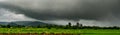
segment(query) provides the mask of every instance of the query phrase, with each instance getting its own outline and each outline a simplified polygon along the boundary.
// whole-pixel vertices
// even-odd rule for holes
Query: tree
[[[69,21],[68,26],[71,27],[71,22],[70,23]]]
[[[24,26],[20,25],[17,25],[18,28],[22,28]]]
[[[3,25],[0,25],[0,29],[2,26]]]
[[[76,24],[77,27],[80,27],[80,25],[78,21]]]
[[[51,29],[52,25],[47,25],[45,26],[49,29]]]
[[[75,27],[78,28],[80,28],[81,29],[83,25],[78,22],[77,22]]]
[[[66,24],[66,27],[63,29],[66,29],[71,28],[71,24],[72,25],[70,21],[67,26]]]
[[[10,28],[12,26],[8,25],[7,24],[7,28]]]

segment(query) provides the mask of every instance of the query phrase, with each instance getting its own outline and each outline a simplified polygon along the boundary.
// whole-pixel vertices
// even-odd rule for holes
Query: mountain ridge
[[[46,23],[38,21],[14,21],[12,22],[0,22],[0,25],[19,25],[30,26],[34,26],[43,25],[47,25],[49,23]]]

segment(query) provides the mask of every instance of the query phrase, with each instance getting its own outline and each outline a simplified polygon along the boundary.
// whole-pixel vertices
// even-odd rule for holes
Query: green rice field
[[[70,33],[75,34],[88,35],[120,35],[120,30],[118,29],[95,29],[97,30],[93,29],[59,29],[53,28],[49,29],[45,28],[0,28],[0,33],[43,33],[41,32],[50,33]]]

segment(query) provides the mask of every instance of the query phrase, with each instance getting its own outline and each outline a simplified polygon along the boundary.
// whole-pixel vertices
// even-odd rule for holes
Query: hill
[[[38,21],[16,21],[18,22],[13,22],[19,25],[29,26],[33,26],[44,25],[49,24],[47,23],[46,23]]]
[[[45,25],[49,23],[46,23],[38,21],[15,21],[13,22],[0,22],[1,25],[9,25],[13,26],[20,25],[28,26],[32,26]]]
[[[10,23],[11,22],[0,22],[0,25],[6,25]]]

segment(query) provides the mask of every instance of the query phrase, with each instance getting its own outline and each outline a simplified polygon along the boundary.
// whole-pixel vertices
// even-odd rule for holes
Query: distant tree
[[[82,27],[82,23],[81,25],[78,21],[76,24],[77,27]]]
[[[77,29],[79,27],[75,26],[72,26],[72,29]]]
[[[17,25],[18,29],[19,28],[25,27],[22,25]]]
[[[1,28],[6,28],[6,25],[1,25]]]
[[[51,29],[52,25],[48,25],[48,24],[44,27],[50,29]]]
[[[7,24],[7,28],[10,28],[12,26],[8,25]]]
[[[78,29],[80,26],[79,22],[76,23],[76,28]]]
[[[72,25],[70,21],[67,26],[66,24],[66,28],[65,26],[64,29],[69,29],[73,26],[70,25]]]
[[[113,26],[113,29],[120,29],[118,26]]]
[[[3,25],[0,25],[0,29],[2,26]]]
[[[78,26],[79,28],[80,25],[78,21],[76,24],[76,26]]]
[[[72,24],[71,23],[70,21],[68,24],[68,25],[70,28]]]

